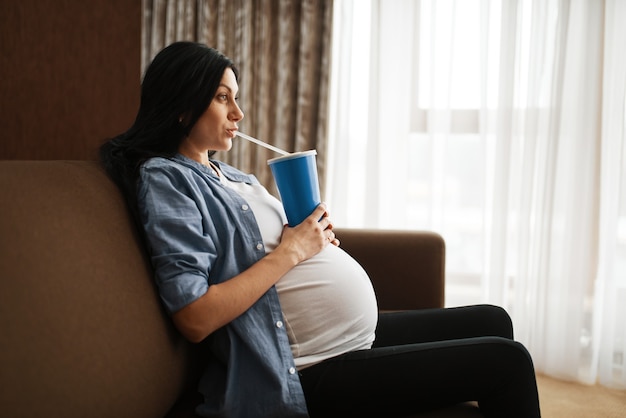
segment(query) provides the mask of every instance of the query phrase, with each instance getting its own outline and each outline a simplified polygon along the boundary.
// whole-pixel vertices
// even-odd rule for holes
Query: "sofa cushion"
[[[5,161],[0,163],[0,318],[1,340],[0,405],[14,417],[50,416],[49,411],[64,417],[163,417],[188,383],[189,347],[174,330],[159,304],[146,256],[120,193],[95,162],[62,161],[32,162]]]

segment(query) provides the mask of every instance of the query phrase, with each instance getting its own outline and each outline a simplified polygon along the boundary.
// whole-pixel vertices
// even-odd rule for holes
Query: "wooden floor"
[[[542,418],[626,418],[626,390],[616,390],[597,385],[591,386],[560,380],[546,376],[538,375],[537,380],[540,400],[541,414]],[[483,416],[476,407],[475,402],[470,405],[466,405],[442,409],[412,416],[414,417],[427,418],[478,418]]]
[[[539,392],[542,418],[626,418],[626,390],[616,390],[597,385],[589,386],[560,380],[540,375],[537,380]]]

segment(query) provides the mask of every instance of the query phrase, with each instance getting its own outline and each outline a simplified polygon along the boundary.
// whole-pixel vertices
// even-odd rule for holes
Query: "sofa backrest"
[[[147,258],[121,195],[96,162],[80,161],[2,161],[0,165],[0,385],[0,402],[2,413],[12,417],[59,416],[68,417],[163,417],[189,382],[190,347],[174,330],[159,303]]]

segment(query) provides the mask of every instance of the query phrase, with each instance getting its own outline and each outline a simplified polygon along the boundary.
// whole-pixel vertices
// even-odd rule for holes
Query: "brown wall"
[[[99,145],[104,139],[127,129],[134,118],[139,100],[141,23],[141,0],[0,0],[0,159],[94,159]]]

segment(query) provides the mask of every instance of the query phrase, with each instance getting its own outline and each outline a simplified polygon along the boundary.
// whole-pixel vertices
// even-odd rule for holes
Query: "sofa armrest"
[[[444,307],[445,268],[445,244],[443,239],[438,233],[419,231],[381,230],[369,229],[350,229],[334,228],[336,235],[341,242],[341,247],[360,263],[370,277],[377,295],[380,310],[400,310]]]

